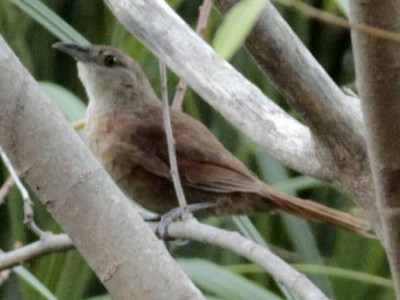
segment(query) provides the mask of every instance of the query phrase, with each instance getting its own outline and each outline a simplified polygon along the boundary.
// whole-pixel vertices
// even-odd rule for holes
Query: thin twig
[[[331,24],[349,29],[352,29],[368,34],[368,35],[378,37],[387,40],[391,40],[396,42],[400,42],[400,34],[395,32],[382,29],[362,23],[358,23],[350,22],[344,18],[337,16],[333,14],[313,7],[305,3],[299,1],[293,0],[272,0],[275,2],[284,5],[288,7],[292,7],[298,10],[307,16],[317,19],[326,23]]]
[[[11,274],[11,270],[3,270],[5,271],[0,271],[0,286],[6,281],[8,280]]]
[[[203,4],[199,7],[199,18],[198,23],[196,27],[196,34],[197,32],[199,36],[204,37],[205,31],[205,30],[207,26],[208,19],[211,12],[212,6],[212,0],[204,0]]]
[[[0,206],[5,200],[5,198],[8,194],[11,187],[14,183],[13,177],[11,176],[9,176],[9,177],[0,189]]]
[[[74,247],[69,237],[65,234],[60,234],[56,235],[52,234],[47,234],[44,238],[40,240],[33,243],[12,251],[0,253],[0,271],[8,269],[23,263],[45,255],[51,253],[73,249]]]
[[[173,181],[174,186],[180,207],[182,211],[182,219],[189,218],[191,215],[188,209],[187,203],[182,187],[177,166],[176,154],[175,149],[175,141],[173,135],[171,123],[170,110],[168,102],[167,87],[167,80],[166,69],[165,64],[160,61],[161,88],[162,97],[163,103],[163,117],[168,147],[169,160],[170,164],[170,170]]]
[[[196,28],[196,32],[197,32],[199,36],[203,37],[207,24],[208,19],[212,8],[212,0],[204,0],[203,4],[199,7],[199,19]],[[183,101],[187,88],[188,84],[185,80],[181,78],[176,88],[176,90],[172,105],[172,109],[175,110],[181,110],[182,108]]]
[[[0,146],[0,155],[11,176],[13,179],[22,196],[24,204],[24,223],[34,233],[41,238],[47,234],[39,228],[34,221],[33,216],[34,216],[33,207],[34,205],[30,197],[28,192],[22,183],[19,178],[8,157]]]

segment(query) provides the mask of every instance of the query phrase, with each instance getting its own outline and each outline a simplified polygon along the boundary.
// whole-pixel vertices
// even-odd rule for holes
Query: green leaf
[[[264,247],[268,249],[268,245],[267,244],[252,222],[248,216],[242,216],[232,216],[232,219],[235,224],[238,228],[241,234],[247,238]]]
[[[294,264],[292,266],[303,273],[308,274],[317,274],[330,276],[346,280],[351,280],[356,281],[361,283],[370,284],[392,289],[394,288],[392,279],[390,279],[362,272],[335,267],[322,265]],[[243,264],[229,265],[224,267],[225,269],[238,274],[248,275],[251,274],[260,274],[266,271],[260,266],[255,264],[249,263],[251,264]]]
[[[12,0],[12,4],[13,3],[43,26],[62,41],[67,42],[74,43],[82,45],[87,45],[91,43],[86,39],[79,33],[50,9],[39,0]]]
[[[19,267],[14,267],[13,270],[21,279],[27,283],[35,290],[41,294],[45,299],[52,300],[57,300],[57,298],[31,273],[23,267],[21,266],[17,266]]]
[[[291,241],[296,251],[301,257],[303,262],[315,264],[323,264],[323,259],[318,248],[316,240],[312,233],[310,226],[306,221],[290,215],[282,214],[282,219],[284,223]],[[266,155],[262,150],[257,150],[256,155],[258,164],[260,167],[264,179],[269,179],[268,182],[276,185],[279,181],[282,187],[286,181],[290,180],[286,170],[282,164],[275,159]],[[330,283],[327,277],[322,276],[314,277],[310,278],[329,296],[333,295],[333,291]],[[286,187],[285,193],[295,196],[298,189],[289,190],[287,185]],[[299,184],[292,187],[299,188],[304,187],[304,185]]]
[[[184,1],[182,0],[169,0],[167,1],[169,5],[170,6],[174,9],[175,9]]]
[[[217,31],[213,43],[213,47],[220,57],[228,61],[239,48],[244,41],[264,9],[269,2],[268,0],[243,0],[234,6],[225,17],[221,25]]]
[[[316,180],[316,179],[305,176],[297,176],[299,177],[291,178],[278,182],[272,185],[275,188],[280,191],[284,193],[289,193],[298,192],[302,190],[307,189],[314,188],[322,186],[327,185],[326,183]]]
[[[322,274],[350,280],[358,281],[363,283],[377,285],[382,287],[394,289],[393,281],[390,279],[377,276],[361,272],[340,268],[321,265],[296,264],[293,265],[293,266],[300,271],[304,273],[311,274]]]
[[[102,295],[89,298],[85,299],[86,300],[113,300],[110,295],[106,294],[108,295]]]
[[[344,14],[348,17],[349,15],[349,1],[347,0],[335,0],[337,4],[341,9]]]
[[[82,299],[82,296],[89,285],[91,281],[93,274],[91,270],[80,255],[75,251],[71,251],[66,254],[66,259],[62,267],[56,288],[54,291],[55,295],[60,299]]]
[[[45,93],[51,98],[62,111],[66,117],[70,122],[73,122],[81,120],[84,118],[86,109],[85,105],[83,104],[81,100],[68,90],[56,84],[48,82],[41,82],[40,84]]]
[[[178,261],[180,265],[193,281],[197,285],[203,289],[222,299],[237,300],[246,300],[250,299],[255,300],[260,299],[281,300],[282,298],[243,277],[226,270],[222,267],[216,265],[205,260],[199,259],[179,259]]]
[[[232,219],[242,235],[258,244],[267,249],[269,249],[269,248],[263,237],[261,235],[248,216],[247,216],[241,215],[243,216],[233,216]],[[282,292],[288,300],[297,299],[295,295],[292,294],[291,291],[282,284],[280,282],[276,281],[277,284]]]

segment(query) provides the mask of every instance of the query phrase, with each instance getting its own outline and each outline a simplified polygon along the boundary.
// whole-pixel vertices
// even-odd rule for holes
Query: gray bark
[[[359,151],[365,154],[365,144],[363,138],[363,124],[359,100],[345,95],[342,91],[333,81],[304,45],[271,3],[264,11],[246,41],[246,47],[255,58],[274,84],[286,99],[300,114],[303,120],[321,140],[336,148],[339,139],[345,148],[357,148],[353,151]],[[226,14],[239,0],[217,0],[213,2],[221,13]]]
[[[356,66],[357,84],[362,100],[362,107],[365,119],[367,141],[369,152],[369,157],[377,198],[376,198],[378,209],[377,214],[380,219],[382,228],[382,241],[387,253],[397,294],[397,299],[400,299],[400,166],[400,121],[400,71],[399,67],[400,57],[400,47],[399,43],[372,36],[356,31],[352,31],[352,37]],[[400,5],[398,1],[381,1],[378,6],[376,1],[354,0],[350,2],[350,17],[353,22],[365,24],[394,32],[400,32]]]
[[[199,291],[180,269],[162,244],[143,221],[127,198],[120,191],[50,100],[46,98],[35,81],[23,67],[0,35],[0,144],[9,157],[15,168],[44,203],[49,211],[59,223],[114,298],[119,299],[204,299]]]
[[[260,266],[273,276],[275,280],[283,285],[295,295],[296,299],[309,300],[329,300],[305,275],[300,273],[269,250],[245,238],[236,232],[230,232],[204,224],[199,223],[194,219],[190,219],[182,222],[178,222],[171,224],[168,228],[168,233],[175,237],[186,238],[197,240],[201,242],[209,243],[213,245],[217,245],[230,250],[239,255],[244,257]]]
[[[364,216],[369,219],[377,234],[380,235],[380,223],[377,217],[375,196],[364,137],[364,129],[363,118],[359,99],[345,95],[327,74],[277,11],[272,4],[269,4],[252,30],[246,41],[246,46],[265,72],[291,105],[299,112],[303,120],[311,129],[316,146],[317,157],[322,166],[329,169],[330,178],[316,177],[322,180],[330,182],[351,196],[353,200],[362,210]],[[215,6],[223,15],[239,0],[215,0]]]

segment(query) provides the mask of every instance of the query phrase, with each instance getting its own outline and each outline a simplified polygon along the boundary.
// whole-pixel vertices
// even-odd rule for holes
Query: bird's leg
[[[163,240],[167,240],[168,238],[167,229],[170,224],[182,216],[182,211],[180,207],[175,207],[160,217],[159,222],[155,230],[156,235],[161,239]],[[202,203],[189,204],[188,206],[189,212],[192,213],[196,211],[202,210],[210,208],[215,207],[215,203],[206,202]]]

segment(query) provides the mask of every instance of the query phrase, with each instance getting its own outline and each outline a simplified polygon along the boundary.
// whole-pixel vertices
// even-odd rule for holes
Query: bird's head
[[[115,98],[136,99],[139,101],[156,99],[154,92],[147,79],[146,75],[138,64],[129,56],[118,49],[110,46],[102,45],[97,45],[83,46],[66,43],[56,43],[52,47],[66,53],[75,58],[78,62],[78,69],[79,77],[83,84],[90,100],[95,102],[104,100],[108,101]]]

